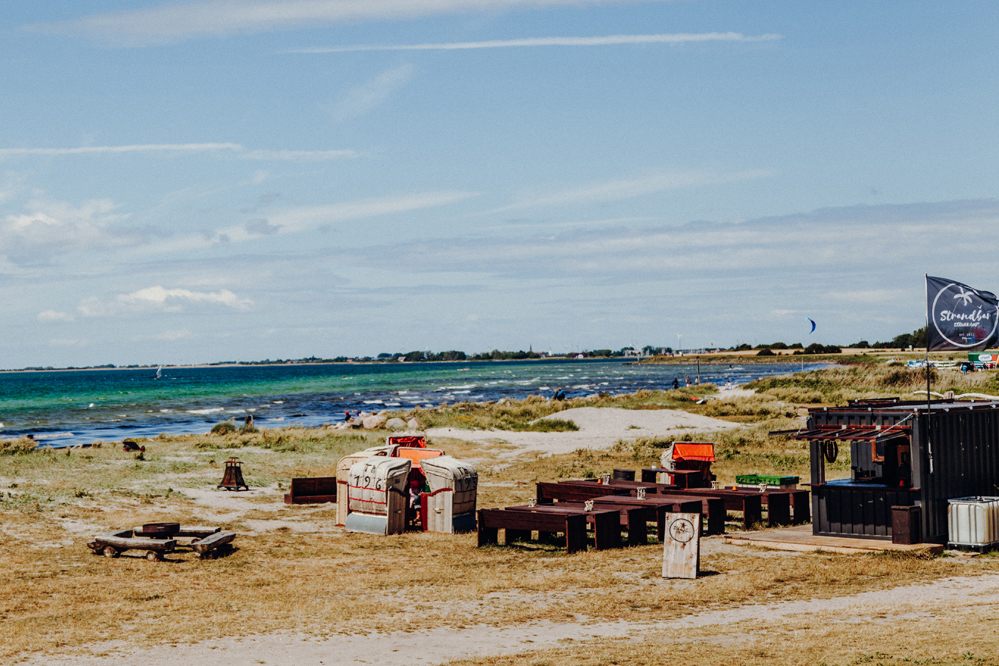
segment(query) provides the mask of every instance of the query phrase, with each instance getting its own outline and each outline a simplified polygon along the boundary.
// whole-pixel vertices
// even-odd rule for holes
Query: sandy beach
[[[663,438],[674,437],[693,430],[708,432],[737,427],[734,423],[677,410],[637,410],[586,407],[566,410],[544,418],[566,420],[573,422],[579,427],[579,431],[546,433],[536,432],[517,432],[493,430],[464,430],[456,428],[433,428],[426,431],[429,437],[439,437],[484,443],[494,441],[510,444],[525,452],[533,451],[551,454],[570,453],[578,449],[604,449],[620,441],[632,441],[644,438]]]

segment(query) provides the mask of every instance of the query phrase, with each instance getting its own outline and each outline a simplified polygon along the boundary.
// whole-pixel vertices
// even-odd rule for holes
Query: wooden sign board
[[[668,513],[665,528],[665,538],[662,577],[667,578],[677,578],[696,579],[699,572],[699,546],[701,531],[701,515],[692,513]]]

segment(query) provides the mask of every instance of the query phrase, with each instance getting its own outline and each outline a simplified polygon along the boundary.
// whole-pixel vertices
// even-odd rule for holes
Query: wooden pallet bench
[[[607,497],[623,497],[634,499],[639,488],[646,489],[646,499],[650,502],[658,498],[668,505],[674,505],[667,511],[702,513],[706,526],[706,534],[723,534],[726,515],[726,507],[722,498],[688,493],[684,490],[671,489],[666,495],[662,489],[671,487],[653,483],[618,480],[612,480],[608,483],[600,483],[588,480],[572,480],[555,483],[541,482],[537,484],[537,500],[539,504],[548,504],[555,500],[576,502]],[[749,525],[759,522],[761,513],[758,504],[754,513],[753,500],[749,500]],[[692,501],[701,502],[700,509],[695,509],[688,503]]]
[[[726,514],[723,500],[719,498],[703,498],[683,496],[673,496],[647,495],[645,499],[638,499],[637,497],[607,496],[594,499],[594,506],[645,507],[648,522],[656,521],[657,526],[657,537],[661,543],[664,539],[667,513],[700,513],[705,517],[703,522],[710,525],[708,532],[715,534],[723,534]]]
[[[594,506],[592,510],[586,511],[584,503],[559,503],[546,505],[506,507],[511,511],[528,511],[538,513],[562,513],[567,515],[584,514],[588,524],[593,526],[594,534],[594,545],[597,550],[622,547],[621,532],[623,527],[627,535],[627,546],[646,545],[648,536],[646,515],[643,507]],[[612,520],[613,516],[607,517],[608,513],[617,514],[617,521]],[[547,536],[541,535],[538,540],[545,540]]]
[[[316,477],[314,478],[292,478],[289,492],[284,495],[284,504],[304,504],[337,503],[337,482],[336,477]]]
[[[758,497],[762,506],[767,506],[767,525],[772,528],[794,524],[801,524],[810,522],[809,494],[807,490],[767,490],[762,492],[751,489],[696,489],[672,490],[676,487],[660,484],[659,492],[677,492],[705,496],[710,495],[725,498],[727,510],[740,510],[740,504],[744,506],[747,497]],[[744,521],[747,528],[755,522],[762,522],[762,511],[751,521]],[[794,512],[792,516],[792,505]]]
[[[564,535],[564,544],[568,554],[587,550],[587,512],[543,512],[496,509],[479,509],[478,514],[478,543],[480,547],[492,544],[498,544],[498,529],[505,530],[505,544],[510,545],[519,540],[530,540],[532,531],[543,533],[560,533]],[[601,533],[617,533],[620,540],[617,511],[605,511],[605,517],[600,518]],[[606,526],[614,525],[612,530]],[[604,541],[610,540],[609,535]]]

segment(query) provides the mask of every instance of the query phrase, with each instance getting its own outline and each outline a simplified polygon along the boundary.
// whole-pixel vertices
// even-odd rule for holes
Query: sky
[[[999,292],[992,250],[999,234],[999,85],[999,44],[993,35],[999,8],[993,2],[693,0],[187,0],[52,0],[8,3],[0,17],[0,367],[161,364],[366,355],[422,350],[575,350],[652,345],[686,348],[776,341],[833,344],[890,339],[924,324],[924,273]]]

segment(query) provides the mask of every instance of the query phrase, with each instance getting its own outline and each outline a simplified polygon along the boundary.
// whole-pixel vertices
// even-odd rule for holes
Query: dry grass
[[[633,637],[614,640],[577,641],[555,648],[521,653],[517,655],[450,661],[447,666],[604,666],[620,664],[639,666],[730,666],[734,664],[753,666],[850,666],[866,664],[872,666],[999,666],[999,653],[994,636],[994,626],[999,616],[993,611],[962,607],[936,609],[917,620],[898,617],[858,617],[845,621],[838,617],[783,618],[779,621],[756,620],[714,629],[685,629],[681,632],[645,631]]]
[[[902,559],[761,552],[705,540],[702,568],[711,574],[692,584],[673,584],[660,579],[661,545],[567,555],[543,544],[477,549],[474,535],[451,536],[417,533],[388,537],[351,534],[335,528],[332,506],[285,506],[279,494],[293,476],[331,476],[341,455],[383,443],[384,432],[309,430],[269,430],[258,433],[147,439],[144,461],[112,444],[99,449],[0,456],[0,578],[0,662],[33,652],[75,650],[111,639],[147,645],[289,630],[320,635],[358,629],[413,630],[429,626],[506,625],[543,620],[572,620],[580,615],[605,620],[661,620],[702,609],[778,600],[823,598],[999,568],[999,559]],[[480,507],[520,503],[534,495],[534,481],[599,474],[617,467],[645,468],[657,461],[663,442],[642,441],[601,452],[580,451],[570,455],[510,457],[511,447],[435,439],[431,444],[475,462],[480,472]],[[765,438],[765,431],[797,422],[794,410],[772,396],[698,406],[669,390],[606,401],[633,408],[680,404],[719,417],[755,421],[751,426],[713,435],[719,450],[718,470],[723,480],[745,471],[799,473],[808,456],[796,444]],[[90,554],[85,541],[104,530],[163,520],[219,524],[238,533],[237,551],[227,558],[202,562],[185,553],[161,564],[126,556],[112,560]],[[593,646],[515,658],[507,663],[612,663],[611,646]],[[251,496],[212,491],[222,475],[222,462],[232,454],[241,458],[249,485],[269,489]],[[477,419],[534,419],[550,405],[526,401],[507,416],[469,411]],[[648,646],[618,645],[636,663],[655,658],[655,639]],[[709,642],[690,644],[702,663],[714,663],[712,654],[734,655]],[[782,656],[787,647],[764,636],[757,651]],[[192,489],[229,502],[214,507],[193,498]]]
[[[870,363],[836,366],[809,372],[762,379],[751,382],[745,386],[781,400],[802,404],[821,404],[834,405],[845,404],[847,400],[882,397],[901,397],[905,399],[919,399],[912,392],[926,389],[926,375],[924,369],[909,369],[901,365],[889,365]],[[967,393],[980,393],[999,395],[999,377],[995,371],[976,372],[965,375],[956,370],[931,369],[932,390],[939,393],[953,391],[958,394]]]
[[[427,427],[446,427],[468,429],[496,429],[514,431],[537,431],[546,432],[561,429],[545,422],[535,423],[538,419],[569,409],[583,407],[613,407],[627,409],[644,409],[687,408],[693,404],[690,397],[703,397],[717,392],[715,385],[707,384],[701,386],[662,391],[641,390],[636,393],[614,396],[605,393],[562,401],[550,400],[540,396],[532,396],[523,400],[498,403],[488,402],[481,403],[461,402],[432,409],[395,413],[405,419],[416,417]],[[570,424],[564,430],[573,430]]]

